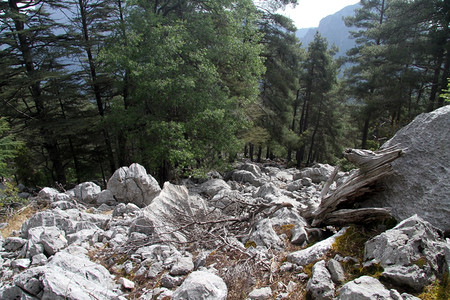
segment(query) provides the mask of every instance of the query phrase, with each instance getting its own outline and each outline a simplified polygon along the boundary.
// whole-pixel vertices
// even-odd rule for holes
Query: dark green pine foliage
[[[274,152],[279,156],[290,156],[291,151],[297,140],[292,119],[295,118],[297,91],[299,86],[298,79],[300,61],[304,58],[304,52],[300,47],[299,42],[295,36],[296,29],[291,20],[279,14],[264,12],[262,16],[259,27],[263,35],[262,43],[264,47],[263,55],[265,62],[266,72],[260,84],[260,94],[258,105],[253,112],[255,126],[247,134],[247,140],[251,151],[253,144],[258,147],[257,161],[261,161],[262,147],[266,145],[266,158],[273,158]]]
[[[444,104],[438,92],[446,86],[449,72],[449,50],[450,45],[448,1],[431,1],[419,0],[413,1],[371,0],[361,2],[362,6],[353,17],[346,20],[348,25],[358,27],[357,31],[352,33],[358,45],[347,53],[352,64],[346,75],[346,80],[349,90],[349,94],[355,104],[354,111],[358,111],[361,131],[361,147],[366,148],[377,148],[379,143],[393,135],[400,127],[405,125],[420,112],[433,109]]]
[[[61,125],[61,113],[58,99],[54,91],[55,85],[59,85],[65,80],[63,66],[61,60],[64,50],[61,44],[61,31],[57,29],[62,27],[50,15],[50,11],[61,7],[60,1],[49,1],[33,3],[10,0],[1,2],[1,25],[0,38],[2,42],[0,58],[1,63],[0,72],[1,115],[8,116],[13,126],[20,125],[22,138],[26,141],[34,162],[31,167],[46,168],[43,176],[47,178],[47,182],[58,182],[63,184],[66,182],[65,157],[61,148],[65,142],[57,130]]]
[[[335,124],[335,119],[337,106],[333,102],[335,98],[330,95],[334,85],[336,84],[337,66],[331,57],[335,54],[335,49],[328,49],[328,42],[318,33],[315,34],[314,41],[309,44],[306,59],[302,65],[302,70],[300,74],[300,87],[298,98],[300,100],[299,107],[299,121],[297,129],[300,138],[300,142],[296,154],[297,166],[300,167],[302,163],[310,164],[320,157],[324,155],[319,153],[326,150],[326,137],[334,136],[332,129]]]
[[[142,163],[162,182],[173,177],[176,173],[187,172],[193,168],[207,168],[219,165],[239,149],[239,145],[236,135],[245,126],[244,108],[255,100],[258,89],[258,79],[262,72],[260,37],[255,23],[256,11],[252,1],[129,1],[123,9],[123,22],[119,22],[113,38],[102,54],[103,61],[116,76],[117,85],[122,92],[111,104],[112,111],[108,119],[115,132],[126,132],[126,143],[122,149],[131,160]],[[124,82],[128,92],[123,93]]]

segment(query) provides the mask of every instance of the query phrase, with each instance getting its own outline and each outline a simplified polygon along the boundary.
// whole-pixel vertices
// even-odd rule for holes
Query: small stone
[[[4,250],[7,251],[13,252],[19,250],[26,244],[27,240],[17,237],[9,237],[5,239],[3,245]]]
[[[192,271],[194,268],[194,264],[191,258],[189,257],[181,257],[181,258],[177,260],[177,261],[172,267],[170,271],[170,275],[185,275]]]
[[[40,253],[33,256],[31,261],[31,265],[36,266],[41,266],[46,264],[48,259],[47,258],[43,253]]]
[[[134,289],[135,285],[134,282],[131,281],[123,277],[122,276],[119,280],[119,284],[121,284],[123,288],[128,289]]]
[[[321,260],[314,265],[312,271],[313,274],[309,281],[308,281],[306,289],[308,293],[312,295],[313,299],[321,300],[325,300],[332,299],[335,291],[335,287],[330,274],[325,265],[325,261]]]
[[[161,278],[161,284],[162,286],[167,288],[172,289],[182,284],[183,280],[184,280],[183,277],[175,277],[168,274],[164,274]]]
[[[19,259],[12,261],[11,265],[13,268],[22,269],[27,269],[31,264],[31,263],[30,259],[26,258],[22,259]]]
[[[331,275],[332,280],[336,283],[341,283],[345,281],[345,274],[343,269],[340,263],[337,261],[333,259],[330,259],[327,263],[326,265]]]
[[[270,287],[263,287],[265,288],[254,289],[248,296],[249,299],[254,300],[261,300],[270,299],[272,296],[272,291]]]

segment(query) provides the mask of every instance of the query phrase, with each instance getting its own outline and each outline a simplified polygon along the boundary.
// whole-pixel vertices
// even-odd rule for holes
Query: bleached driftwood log
[[[331,194],[327,195],[323,193],[323,197],[320,205],[313,214],[314,218],[311,226],[316,226],[327,223],[328,215],[337,210],[338,205],[347,202],[351,202],[362,195],[373,190],[373,186],[378,180],[392,172],[392,168],[390,163],[401,155],[402,150],[397,145],[378,151],[361,150],[357,149],[347,149],[344,154],[347,160],[357,165],[359,169]],[[352,215],[354,215],[354,222],[360,219],[361,212],[355,210],[345,212],[345,217],[348,223],[352,222]],[[385,217],[386,210],[383,214],[378,216]],[[379,212],[374,211],[376,216]],[[364,214],[368,213],[367,209]]]

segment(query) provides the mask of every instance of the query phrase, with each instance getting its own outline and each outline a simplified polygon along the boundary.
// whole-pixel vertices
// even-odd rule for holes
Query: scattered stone
[[[113,211],[112,216],[114,217],[123,216],[127,214],[132,214],[136,213],[140,211],[140,208],[136,205],[132,203],[126,203],[128,204],[122,203],[118,203],[120,204],[116,205]]]
[[[233,172],[232,176],[232,180],[239,182],[249,183],[255,186],[261,186],[262,184],[262,182],[252,173],[248,171],[244,170],[237,170]]]
[[[19,270],[27,269],[31,264],[31,263],[30,259],[26,258],[22,258],[24,259],[17,259],[12,261],[11,266],[14,268],[21,269]]]
[[[117,204],[117,202],[113,194],[110,190],[106,189],[97,194],[97,198],[96,201],[97,205],[101,205],[105,204],[109,206],[113,206]]]
[[[366,242],[365,247],[365,260],[377,260],[384,268],[392,265],[401,266],[409,266],[417,264],[421,264],[423,270],[429,278],[434,274],[437,275],[442,274],[444,270],[445,254],[446,245],[440,238],[439,234],[433,226],[416,215],[415,215],[403,221],[393,228],[377,236]]]
[[[48,260],[46,256],[42,253],[40,253],[33,256],[31,261],[31,265],[36,266],[41,266],[46,264]]]
[[[177,277],[169,275],[170,274],[164,274],[161,278],[161,284],[162,286],[167,288],[172,289],[182,284],[183,280],[184,280],[183,277],[181,277],[177,276]]]
[[[334,282],[338,284],[344,282],[345,280],[345,273],[340,263],[334,259],[330,259],[326,264],[326,266],[330,273],[331,277],[333,281]]]
[[[82,201],[86,203],[95,203],[99,193],[101,192],[101,187],[92,182],[85,182],[75,186],[74,191],[75,197]]]
[[[4,250],[7,251],[13,252],[21,249],[27,242],[27,240],[19,237],[9,237],[4,240],[3,245]]]
[[[295,174],[293,179],[296,180],[304,178],[309,178],[311,179],[313,183],[319,183],[323,181],[327,181],[328,179],[331,175],[334,169],[334,167],[327,164],[316,164],[314,167],[302,169],[299,173]],[[302,183],[304,186],[308,186],[306,185]]]
[[[265,287],[261,288],[255,289],[248,295],[248,299],[255,300],[264,300],[271,299],[272,297],[272,289],[269,287]]]
[[[411,288],[414,292],[419,292],[423,290],[423,288],[435,280],[435,276],[427,276],[425,272],[416,265],[406,266],[399,266],[395,265],[393,266],[389,266],[384,269],[382,276],[391,282],[400,286],[404,286]]]
[[[334,298],[335,287],[330,274],[325,265],[325,261],[322,260],[314,264],[312,271],[312,276],[309,280],[306,287],[307,292],[312,295],[313,299],[322,300],[326,300]]]
[[[272,223],[270,219],[262,219],[255,224],[255,229],[248,238],[248,241],[254,242],[257,246],[261,246],[263,247],[276,249],[280,250],[284,244],[280,238],[276,233],[272,226]]]
[[[49,202],[53,202],[55,196],[60,193],[56,189],[48,187],[44,187],[38,194],[38,197],[45,201]]]
[[[334,235],[324,240],[319,242],[308,248],[291,253],[287,256],[287,260],[298,265],[303,266],[307,265],[319,259],[329,251],[334,243],[336,238],[344,234],[348,227],[345,227],[338,232]]]
[[[209,196],[212,197],[218,193],[220,191],[224,189],[231,189],[229,185],[222,179],[211,179],[202,184],[200,188],[205,193]]]
[[[107,184],[107,189],[111,191],[118,202],[126,203],[131,202],[141,208],[149,205],[156,196],[158,196],[161,190],[156,180],[150,175],[146,171],[144,167],[135,163],[127,167],[122,167],[115,171],[115,172],[109,180]]]
[[[119,284],[121,284],[123,288],[133,290],[135,286],[134,282],[126,278],[122,277],[118,280]]]
[[[378,279],[368,276],[363,276],[349,282],[342,287],[338,299],[341,300],[371,300],[375,299],[382,300],[391,300],[391,294],[389,290],[385,288],[383,284],[382,285]]]
[[[225,283],[221,278],[214,274],[209,272],[201,271],[195,271],[190,274],[185,280],[179,288],[177,288],[172,297],[173,300],[226,300],[228,292],[227,287]]]
[[[192,271],[194,268],[194,264],[191,257],[190,257],[182,256],[184,257],[180,257],[178,261],[173,265],[170,271],[170,275],[185,275]]]
[[[43,227],[43,230],[40,236],[40,242],[43,246],[45,253],[50,256],[63,249],[68,246],[68,242],[65,237],[65,233],[56,227],[52,226],[53,227]]]

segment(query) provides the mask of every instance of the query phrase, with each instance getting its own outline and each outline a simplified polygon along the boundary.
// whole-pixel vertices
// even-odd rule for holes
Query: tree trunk
[[[430,93],[429,101],[427,109],[427,113],[432,111],[436,108],[437,104],[437,100],[436,100],[438,92],[440,86],[439,83],[440,71],[443,59],[443,54],[444,54],[442,50],[440,50],[436,59],[436,64],[434,70],[434,74],[432,82],[432,85]]]
[[[361,148],[363,149],[367,149],[367,145],[368,135],[370,120],[370,112],[369,112],[366,117],[364,124],[362,135],[362,139]]]
[[[262,145],[260,145],[262,144],[258,145],[257,160],[258,164],[259,163],[261,162],[262,150]]]
[[[249,157],[251,161],[253,161],[254,151],[254,145],[251,143],[249,143]]]

